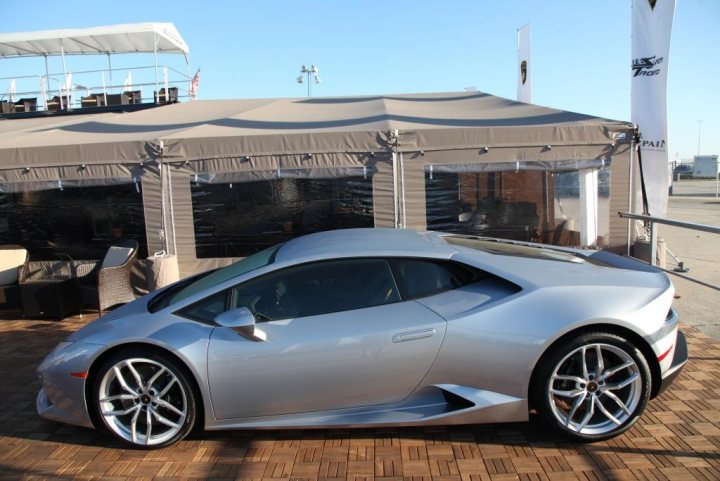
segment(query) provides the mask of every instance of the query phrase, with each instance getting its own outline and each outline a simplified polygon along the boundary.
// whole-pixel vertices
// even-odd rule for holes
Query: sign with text
[[[675,8],[676,0],[632,0],[632,7],[631,119],[640,129],[640,145],[644,178],[648,201],[649,214],[655,216],[665,216],[667,210],[669,177],[670,167],[668,163],[667,144],[667,104],[666,94],[669,50],[672,24]]]

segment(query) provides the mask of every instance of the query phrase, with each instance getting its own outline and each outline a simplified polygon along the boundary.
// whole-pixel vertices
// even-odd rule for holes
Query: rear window
[[[584,259],[572,253],[543,247],[530,246],[526,245],[493,239],[472,236],[456,235],[442,237],[448,244],[457,245],[482,251],[490,254],[548,260],[576,263],[584,263]]]
[[[391,266],[404,300],[416,299],[452,290],[477,281],[487,274],[453,262],[422,259],[392,259]]]

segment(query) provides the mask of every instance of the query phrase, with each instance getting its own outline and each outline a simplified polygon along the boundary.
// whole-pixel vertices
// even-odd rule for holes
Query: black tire
[[[197,416],[196,394],[183,366],[166,354],[152,350],[133,348],[116,352],[104,361],[94,377],[91,403],[96,419],[118,440],[135,448],[146,449],[157,449],[171,445],[185,437],[193,429]],[[148,436],[148,419],[150,427]],[[138,385],[138,377],[142,385]],[[135,426],[134,434],[131,426]]]
[[[646,407],[651,391],[651,375],[647,360],[635,345],[621,336],[605,332],[595,332],[581,335],[555,347],[542,359],[530,388],[531,401],[543,422],[560,434],[575,441],[590,442],[605,440],[623,433],[635,423]],[[596,363],[599,351],[602,364]],[[598,367],[603,371],[597,376]],[[582,363],[585,358],[585,373]]]

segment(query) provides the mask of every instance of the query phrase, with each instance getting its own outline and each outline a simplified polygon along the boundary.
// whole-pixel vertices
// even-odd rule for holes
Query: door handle
[[[435,328],[413,331],[406,332],[395,334],[392,338],[392,343],[399,343],[409,341],[417,340],[432,337],[437,332]]]

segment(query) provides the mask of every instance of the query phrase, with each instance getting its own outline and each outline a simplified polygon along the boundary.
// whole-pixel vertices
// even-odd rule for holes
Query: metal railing
[[[187,97],[190,80],[186,74],[166,65],[152,66],[144,66],[141,65],[121,68],[69,71],[67,77],[62,73],[49,73],[45,75],[19,75],[7,77],[0,77],[0,100],[11,100],[11,95],[17,98],[31,97],[39,100],[38,107],[46,110],[48,99],[54,96],[59,96],[62,103],[66,97],[70,99],[71,104],[62,108],[80,107],[82,93],[88,96],[92,93],[103,94],[107,95],[128,90],[134,90],[148,88],[157,91],[163,87],[178,87],[179,97]],[[18,81],[20,88],[10,93],[9,85],[11,81]],[[118,76],[126,80],[128,74],[134,77],[128,86],[123,82],[117,82]],[[153,96],[143,95],[144,99],[153,99]],[[71,78],[71,85],[64,85]],[[78,91],[81,95],[76,95]]]
[[[648,226],[650,237],[650,265],[657,267],[657,244],[658,238],[657,233],[656,224],[660,224],[715,234],[720,234],[720,227],[704,224],[680,221],[671,219],[640,214],[636,214],[625,212],[618,212],[619,217],[634,220],[639,220],[645,222]],[[681,275],[675,272],[664,269],[665,271],[699,284],[718,290],[720,290],[720,287],[687,276]]]

